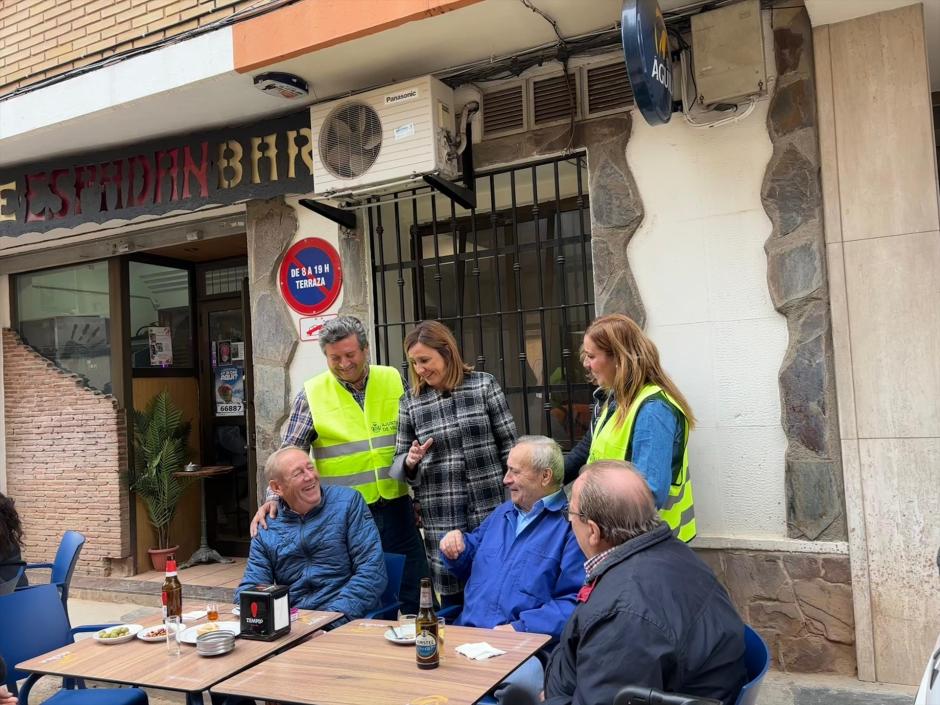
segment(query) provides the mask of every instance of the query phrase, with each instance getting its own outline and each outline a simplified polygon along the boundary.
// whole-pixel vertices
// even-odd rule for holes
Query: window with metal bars
[[[582,154],[477,174],[477,208],[469,212],[439,194],[412,191],[385,196],[366,210],[372,258],[376,361],[407,371],[407,360],[401,345],[408,330],[421,319],[439,319],[453,330],[466,362],[495,376],[504,391],[520,432],[552,436],[567,450],[583,436],[590,421],[592,386],[587,382],[578,355],[583,334],[594,313],[586,157]]]

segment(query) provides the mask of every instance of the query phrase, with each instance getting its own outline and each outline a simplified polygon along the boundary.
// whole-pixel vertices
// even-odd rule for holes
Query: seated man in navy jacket
[[[744,625],[725,589],[721,586],[710,568],[660,520],[650,488],[642,475],[628,462],[608,460],[585,465],[574,484],[567,513],[578,541],[586,556],[586,581],[578,605],[567,624],[547,666],[544,691],[546,705],[589,705],[612,702],[622,686],[631,685],[702,698],[713,698],[727,705],[733,704],[746,680]]]
[[[458,530],[448,532],[439,543],[445,566],[466,584],[463,611],[454,624],[550,634],[556,642],[576,605],[576,597],[584,578],[584,557],[563,511],[568,505],[563,488],[564,462],[561,449],[552,439],[541,436],[524,436],[518,440],[507,458],[508,469],[502,481],[510,492],[510,500],[502,504],[472,533],[466,534]]]
[[[339,486],[322,486],[312,460],[306,452],[289,445],[273,453],[266,462],[264,471],[271,489],[279,498],[279,513],[275,519],[269,519],[267,529],[259,532],[252,541],[244,575],[235,595],[236,604],[241,591],[258,584],[289,585],[290,605],[303,609],[343,612],[347,620],[360,618],[379,604],[387,579],[381,543],[373,518],[361,494],[350,488]]]

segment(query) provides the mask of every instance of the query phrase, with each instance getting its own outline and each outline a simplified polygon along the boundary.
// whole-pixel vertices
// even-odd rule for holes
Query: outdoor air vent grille
[[[533,124],[537,125],[564,120],[569,120],[573,111],[577,115],[576,85],[577,85],[575,74],[570,74],[567,78],[563,75],[532,81],[533,109]]]
[[[627,109],[634,104],[633,92],[627,74],[625,62],[621,60],[611,64],[587,69],[587,91],[588,115]]]
[[[348,179],[357,178],[363,174],[375,163],[382,145],[382,126],[376,111],[370,106],[360,103],[349,103],[341,106],[326,118],[319,136],[319,152],[324,165],[335,177]]]
[[[524,129],[524,111],[523,88],[520,84],[497,91],[483,95],[483,128],[484,136],[511,131],[518,131]]]

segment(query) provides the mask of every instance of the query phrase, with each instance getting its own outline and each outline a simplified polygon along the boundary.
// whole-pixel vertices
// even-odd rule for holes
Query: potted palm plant
[[[190,483],[184,478],[179,477],[174,474],[181,471],[189,456],[188,438],[192,424],[183,421],[181,410],[174,404],[167,391],[163,390],[151,399],[144,411],[134,410],[134,463],[131,469],[129,486],[143,501],[147,509],[150,522],[156,532],[157,546],[148,550],[155,570],[164,570],[167,556],[173,554],[179,547],[170,545],[170,525],[176,513],[179,501]]]

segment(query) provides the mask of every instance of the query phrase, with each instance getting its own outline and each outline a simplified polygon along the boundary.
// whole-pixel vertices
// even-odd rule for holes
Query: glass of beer
[[[206,606],[207,618],[209,622],[216,622],[219,618],[218,604],[215,602],[209,602]]]
[[[438,634],[439,656],[442,661],[445,657],[445,618],[440,616],[437,618],[438,624]]]

